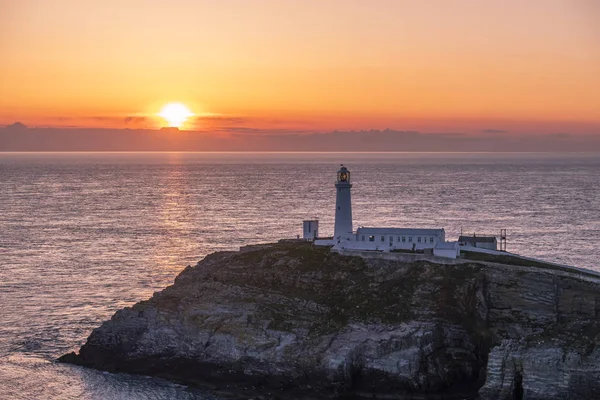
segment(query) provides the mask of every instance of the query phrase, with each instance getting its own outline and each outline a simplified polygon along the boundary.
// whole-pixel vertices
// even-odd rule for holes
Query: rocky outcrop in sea
[[[462,399],[600,399],[600,277],[540,263],[507,265],[497,262],[461,260],[458,264],[443,264],[424,260],[408,262],[388,258],[345,256],[303,243],[282,243],[246,247],[237,252],[217,252],[182,272],[172,285],[145,301],[120,311],[94,331],[79,352],[65,355],[60,360],[109,371],[152,375],[210,388],[218,392],[250,398],[281,399],[360,398],[403,399],[409,398]]]

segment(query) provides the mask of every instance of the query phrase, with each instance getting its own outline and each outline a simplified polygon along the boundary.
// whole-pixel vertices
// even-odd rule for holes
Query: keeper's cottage
[[[387,228],[383,227],[359,227],[355,232],[353,228],[351,194],[351,173],[343,164],[338,172],[335,185],[336,191],[336,201],[334,235],[332,239],[318,239],[318,220],[308,220],[303,223],[304,240],[314,240],[315,245],[326,245],[341,249],[364,250],[369,251],[430,252],[437,256],[452,258],[456,258],[459,253],[459,242],[446,242],[444,229]]]

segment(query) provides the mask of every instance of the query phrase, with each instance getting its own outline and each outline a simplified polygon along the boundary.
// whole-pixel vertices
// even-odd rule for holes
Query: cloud
[[[250,134],[248,133],[263,134],[270,132],[284,134],[298,132],[315,132],[315,121],[309,119],[305,120],[278,119],[263,117],[252,117],[241,115],[209,114],[211,115],[201,115],[191,118],[186,125],[186,129],[191,130],[195,129],[203,131],[214,132],[214,131],[223,132]],[[319,132],[323,132],[322,128]]]
[[[14,130],[23,130],[27,129],[27,126],[24,124],[20,122],[16,122],[12,124],[6,126],[5,129]]]
[[[310,122],[304,121],[279,120],[259,117],[249,117],[241,115],[211,114],[190,117],[182,129],[187,131],[222,132],[250,134],[265,134],[271,132],[277,134],[282,134],[302,132],[309,132],[306,127],[311,125]],[[35,128],[56,129],[66,128],[88,129],[159,129],[166,124],[163,120],[151,115],[130,115],[120,116],[89,115],[85,116],[54,116],[46,119],[51,122],[47,125],[37,126]]]
[[[430,133],[429,135],[441,138],[441,137],[448,138],[458,138],[465,137],[467,134],[463,132],[438,132],[434,133]]]
[[[144,116],[128,116],[123,119],[123,120],[125,123],[126,124],[136,124],[145,123],[149,121],[149,118]]]
[[[192,118],[192,122],[201,123],[206,122],[227,124],[228,125],[241,125],[246,124],[250,122],[248,118],[241,116],[217,115],[200,115]]]
[[[508,133],[509,132],[505,130],[495,129],[486,129],[482,130],[483,133],[498,134]]]
[[[562,133],[531,135],[471,135],[452,132],[441,132],[437,134],[424,134],[417,131],[391,130],[377,130],[339,131],[322,132],[275,127],[265,128],[250,126],[226,126],[221,129],[186,130],[137,128],[133,127],[122,129],[76,128],[44,128],[26,129],[24,124],[17,123],[0,130],[0,151],[289,151],[370,152],[393,151],[461,152],[562,151],[600,151],[600,135],[579,135]],[[131,122],[139,121],[132,117]]]
[[[239,127],[235,127],[226,126],[222,127],[215,127],[214,131],[245,135],[280,135],[301,134],[316,133],[316,131],[308,130],[289,129],[283,128],[261,128]]]

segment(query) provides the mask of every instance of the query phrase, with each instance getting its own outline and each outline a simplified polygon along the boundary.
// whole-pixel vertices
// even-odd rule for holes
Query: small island
[[[443,263],[416,259],[412,261],[394,259],[382,252],[369,257],[343,255],[304,241],[279,243],[244,247],[237,252],[220,252],[209,255],[197,265],[187,267],[170,286],[147,300],[117,312],[111,319],[94,330],[78,354],[70,353],[59,360],[109,371],[153,375],[246,398],[282,399],[321,398],[419,398],[542,399],[600,399],[600,276],[559,268],[552,264],[502,264],[500,260],[491,261],[462,258]]]

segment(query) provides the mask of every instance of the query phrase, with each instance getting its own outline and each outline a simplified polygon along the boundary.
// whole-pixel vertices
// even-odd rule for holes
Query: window
[[[385,236],[381,236],[381,242],[384,242],[385,240]]]
[[[370,242],[374,242],[374,240],[375,240],[373,235],[371,235],[370,237],[369,235],[369,240]]]
[[[402,238],[402,242],[406,242],[406,237],[403,236]]]
[[[412,242],[413,237],[411,236],[412,237],[408,237],[408,242]]]
[[[364,241],[365,241],[365,237],[363,234],[361,240]]]
[[[401,241],[401,237],[399,235],[397,238],[397,242],[400,242]]]
[[[420,244],[421,242],[421,237],[416,238],[419,240],[417,240]]]
[[[434,243],[434,237],[430,237],[430,243]]]
[[[393,242],[393,236],[390,236],[389,239],[390,243]]]

